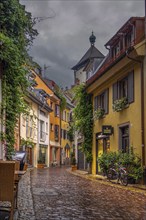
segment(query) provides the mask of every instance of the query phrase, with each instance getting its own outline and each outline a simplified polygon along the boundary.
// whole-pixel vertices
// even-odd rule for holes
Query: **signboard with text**
[[[105,135],[112,135],[113,133],[113,127],[110,125],[103,125],[102,128],[102,134]]]

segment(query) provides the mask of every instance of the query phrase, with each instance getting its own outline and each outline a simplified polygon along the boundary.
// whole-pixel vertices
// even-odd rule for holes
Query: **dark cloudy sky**
[[[21,3],[26,5],[26,10],[32,13],[32,17],[46,17],[53,16],[53,18],[47,19],[38,23],[35,27],[38,30],[39,34],[35,40],[30,52],[31,55],[36,62],[43,68],[44,65],[49,66],[46,71],[47,76],[63,87],[72,85],[74,73],[71,69],[81,58],[90,47],[89,38],[93,29],[96,38],[96,42],[95,46],[104,54],[106,55],[107,51],[104,46],[104,45],[118,30],[131,16],[144,16],[144,0],[100,0],[102,1],[94,0],[25,0],[21,0]]]

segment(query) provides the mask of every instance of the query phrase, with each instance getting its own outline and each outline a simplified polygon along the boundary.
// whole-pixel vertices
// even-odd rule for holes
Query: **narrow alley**
[[[19,196],[19,220],[72,220],[89,219],[98,220],[102,219],[107,220],[113,219],[112,220],[146,220],[146,197],[142,193],[132,192],[126,188],[122,187],[122,189],[108,185],[103,184],[98,181],[94,181],[77,176],[67,172],[66,168],[54,167],[53,168],[41,169],[35,169],[30,172],[27,172],[26,177],[21,181],[20,186],[21,190]]]

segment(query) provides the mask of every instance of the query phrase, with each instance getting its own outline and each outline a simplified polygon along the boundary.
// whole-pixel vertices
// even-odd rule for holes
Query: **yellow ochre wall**
[[[111,125],[114,129],[114,133],[110,137],[110,150],[113,151],[117,151],[119,148],[119,131],[118,126],[127,123],[129,123],[129,128],[130,146],[132,145],[134,149],[134,151],[140,155],[141,156],[142,149],[141,148],[141,113],[140,115],[141,109],[141,100],[140,77],[140,65],[136,63],[134,65],[131,60],[126,60],[129,58],[125,58],[124,60],[118,63],[118,67],[114,67],[108,71],[100,78],[87,88],[87,92],[93,94],[93,99],[94,101],[94,97],[100,94],[106,89],[109,88],[109,113],[102,119],[94,121],[93,132],[93,145],[92,149],[93,155],[92,174],[96,174],[96,133],[101,132],[102,130],[102,125]],[[112,95],[112,86],[116,81],[121,79],[128,74],[127,73],[132,70],[134,70],[134,102],[129,105],[130,106],[120,112],[114,112],[112,108],[112,102],[113,104]]]
[[[61,129],[63,129],[67,131],[69,127],[69,122],[67,121],[67,117],[66,120],[66,121],[62,119],[61,120]],[[71,143],[68,139],[64,139],[62,136],[61,141],[61,146],[63,149],[66,145],[68,143],[71,148]],[[68,113],[70,113],[70,110],[67,108],[65,108],[64,111],[66,111],[66,117]],[[69,154],[68,156],[70,156]]]

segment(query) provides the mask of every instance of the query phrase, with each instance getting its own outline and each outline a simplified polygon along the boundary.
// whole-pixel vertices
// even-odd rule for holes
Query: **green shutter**
[[[113,102],[118,99],[118,83],[117,82],[113,84]]]
[[[109,108],[109,89],[106,89],[104,95],[104,106],[105,114],[108,114]]]
[[[94,110],[97,110],[98,106],[98,97],[97,95],[94,99]]]
[[[131,71],[128,75],[128,103],[130,103],[134,102],[134,71]]]

